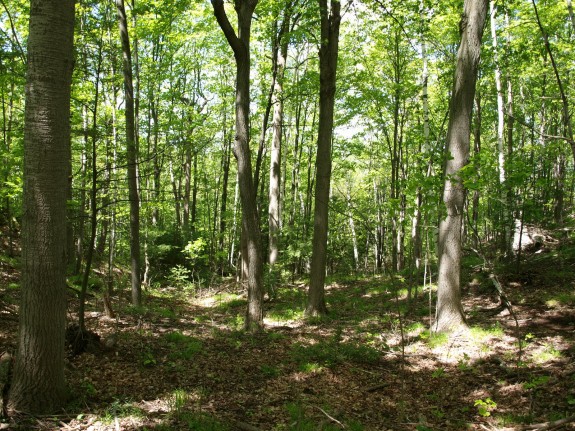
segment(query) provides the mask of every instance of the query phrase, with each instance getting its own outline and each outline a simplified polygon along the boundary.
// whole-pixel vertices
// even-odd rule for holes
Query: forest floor
[[[105,317],[99,291],[94,291],[88,305],[87,326],[114,346],[68,358],[66,376],[73,396],[65,411],[58,415],[31,418],[16,415],[0,424],[0,428],[51,430],[287,430],[299,431],[316,430],[488,430],[575,429],[572,421],[575,410],[575,243],[566,241],[525,256],[522,264],[497,267],[498,278],[513,306],[514,315],[498,309],[499,299],[479,258],[467,257],[464,267],[464,304],[470,329],[450,337],[430,333],[430,291],[420,289],[416,300],[406,303],[407,281],[401,277],[333,278],[327,286],[328,318],[304,320],[302,312],[307,294],[304,282],[282,286],[275,301],[266,304],[266,332],[252,336],[241,331],[246,300],[238,284],[230,281],[199,290],[164,287],[146,291],[144,308],[130,307],[127,292],[113,298],[116,319]],[[14,259],[0,258],[0,354],[16,346],[18,275]],[[71,294],[69,320],[73,323],[78,300]]]

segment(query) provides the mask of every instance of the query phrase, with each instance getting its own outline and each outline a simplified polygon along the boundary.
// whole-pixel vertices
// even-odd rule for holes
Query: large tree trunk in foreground
[[[66,317],[66,288],[67,236],[66,206],[70,157],[70,92],[73,56],[74,0],[31,0],[30,11],[24,145],[24,187],[22,231],[22,279],[19,342],[10,397],[10,407],[18,411],[34,414],[54,412],[63,406],[67,393],[64,376],[64,341]]]
[[[461,302],[460,285],[460,270],[462,250],[462,227],[465,190],[458,172],[469,162],[471,117],[473,105],[482,38],[487,9],[488,0],[465,0],[464,11],[460,24],[461,41],[457,56],[457,62],[451,98],[447,139],[447,148],[448,156],[445,168],[445,179],[443,197],[447,212],[446,216],[439,224],[439,259],[438,292],[435,327],[435,331],[452,331],[466,324]]]
[[[321,23],[320,70],[320,106],[316,168],[316,175],[313,247],[310,274],[310,285],[308,295],[308,303],[305,315],[310,316],[322,315],[327,313],[324,290],[327,249],[328,223],[328,209],[331,173],[331,149],[333,132],[337,61],[338,57],[339,31],[341,18],[340,13],[341,3],[336,0],[332,0],[329,9],[327,0],[319,0]]]
[[[141,266],[140,236],[139,231],[140,222],[138,182],[137,173],[137,155],[133,79],[130,44],[125,9],[123,0],[116,0],[119,27],[122,46],[125,101],[126,139],[127,165],[127,172],[130,207],[130,248],[132,304],[136,306],[141,306],[141,282],[140,278]]]
[[[256,202],[256,190],[254,186],[249,140],[250,69],[250,36],[252,16],[258,1],[254,0],[235,0],[235,7],[238,17],[238,35],[234,30],[229,21],[224,9],[223,0],[212,0],[212,4],[216,18],[228,42],[233,50],[236,62],[236,137],[233,150],[238,166],[238,177],[240,196],[242,207],[242,233],[245,237],[248,262],[248,305],[245,323],[246,331],[256,331],[263,328],[263,262],[261,246],[260,231]]]

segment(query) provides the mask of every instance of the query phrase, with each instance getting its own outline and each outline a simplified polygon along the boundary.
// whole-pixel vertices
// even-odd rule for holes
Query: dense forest
[[[575,140],[572,125],[575,63],[575,17],[571,0],[463,0],[455,2],[420,0],[233,0],[129,0],[0,0],[0,383],[2,390],[0,429],[151,430],[520,430],[575,429]]]

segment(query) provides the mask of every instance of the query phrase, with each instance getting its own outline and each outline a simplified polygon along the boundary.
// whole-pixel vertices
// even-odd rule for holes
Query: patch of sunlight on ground
[[[264,322],[265,326],[273,328],[274,327],[280,327],[299,328],[304,326],[304,321],[301,319],[289,320],[291,319],[285,320],[280,318],[270,317],[264,317]]]
[[[534,351],[530,352],[530,356],[534,363],[541,365],[554,360],[562,358],[562,352],[557,348],[553,342],[547,342],[542,345],[537,347]]]
[[[219,294],[217,295],[200,298],[195,301],[196,304],[203,307],[210,308],[220,306],[223,304],[229,303],[237,300],[242,299],[241,295],[225,293],[223,294]]]

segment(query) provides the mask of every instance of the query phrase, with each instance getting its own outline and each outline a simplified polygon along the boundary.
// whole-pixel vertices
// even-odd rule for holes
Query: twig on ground
[[[335,423],[339,424],[344,430],[346,428],[344,424],[335,418],[330,415],[324,410],[321,408],[317,406],[314,406],[315,408],[319,410],[329,419]]]
[[[367,392],[373,392],[386,387],[390,384],[387,383],[381,383],[383,384],[379,384],[368,387],[364,389],[366,393]]]

